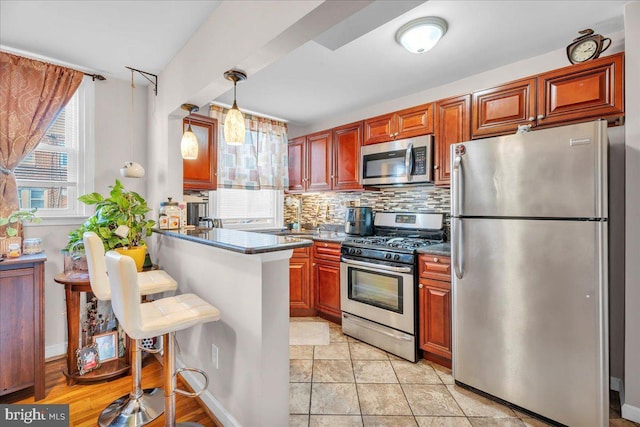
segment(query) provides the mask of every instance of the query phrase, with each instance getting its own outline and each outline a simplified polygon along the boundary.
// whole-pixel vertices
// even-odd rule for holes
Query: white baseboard
[[[58,356],[62,355],[66,355],[67,349],[67,342],[51,345],[45,347],[45,359],[47,359]]]
[[[616,391],[619,392],[622,390],[622,381],[620,378],[614,377],[610,377],[610,387],[609,385],[610,390]]]
[[[629,404],[626,403],[622,405],[622,410],[621,412],[622,418],[638,423],[640,423],[640,407],[633,406]]]
[[[205,404],[222,424],[226,427],[241,427],[237,420],[230,414],[226,410],[218,400],[206,389],[198,398]],[[184,371],[180,374],[194,391],[202,389],[204,384],[201,380],[201,376],[188,371]],[[184,363],[176,357],[176,367],[185,367]]]

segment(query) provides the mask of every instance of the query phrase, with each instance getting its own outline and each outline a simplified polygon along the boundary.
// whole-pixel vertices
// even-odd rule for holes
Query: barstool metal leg
[[[171,332],[163,336],[164,350],[163,361],[164,391],[165,413],[165,427],[202,427],[201,424],[194,422],[186,422],[176,423],[176,396],[175,392],[176,388],[175,349],[175,332]]]
[[[131,370],[132,376],[132,389],[130,393],[114,401],[100,414],[98,422],[100,427],[139,427],[149,423],[161,415],[163,411],[163,401],[162,390],[158,388],[152,389],[141,389],[142,355],[139,346],[140,342],[137,340],[131,340],[132,350]]]

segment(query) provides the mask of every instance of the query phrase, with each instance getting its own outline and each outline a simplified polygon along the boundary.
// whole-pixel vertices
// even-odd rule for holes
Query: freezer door
[[[561,423],[572,426],[608,426],[608,356],[607,283],[606,222],[584,221],[476,219],[453,219],[457,224],[457,233],[462,235],[460,277],[453,275],[453,375],[456,380]]]
[[[452,183],[453,215],[474,216],[583,218],[607,218],[607,126],[604,120],[593,122],[457,144],[452,146]]]

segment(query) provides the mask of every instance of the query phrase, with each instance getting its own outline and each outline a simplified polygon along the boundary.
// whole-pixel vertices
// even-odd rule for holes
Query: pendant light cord
[[[135,71],[131,70],[131,115],[130,113],[131,121],[130,131],[131,139],[131,157],[132,161],[136,161],[134,156],[135,152],[134,148],[135,144],[135,139],[134,106],[134,88],[135,90],[134,81],[134,72]]]

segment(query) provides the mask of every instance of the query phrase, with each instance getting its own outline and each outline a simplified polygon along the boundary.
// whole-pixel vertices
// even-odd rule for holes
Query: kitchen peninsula
[[[208,390],[200,397],[226,426],[223,414],[235,425],[287,425],[289,412],[289,349],[288,345],[289,311],[289,261],[294,249],[313,245],[311,240],[224,229],[213,229],[208,231],[182,231],[156,230],[155,237],[150,239],[159,265],[178,281],[178,293],[194,293],[218,308],[221,313],[220,321],[179,332],[177,336],[182,351],[178,355],[178,366],[192,366],[205,370],[210,380]],[[201,389],[200,377],[182,373],[194,389]]]

